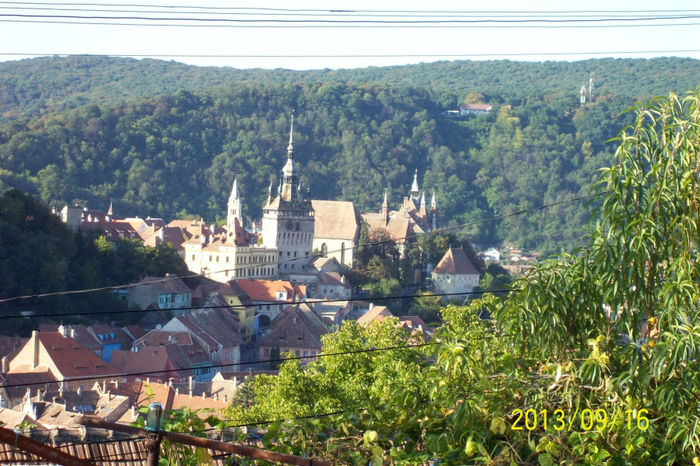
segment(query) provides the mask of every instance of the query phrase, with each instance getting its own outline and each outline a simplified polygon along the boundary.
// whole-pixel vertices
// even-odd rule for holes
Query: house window
[[[296,349],[295,354],[298,358],[300,356],[300,352],[301,351],[297,350]]]
[[[267,348],[265,348],[263,353],[265,357],[266,356],[269,356],[269,349]]]

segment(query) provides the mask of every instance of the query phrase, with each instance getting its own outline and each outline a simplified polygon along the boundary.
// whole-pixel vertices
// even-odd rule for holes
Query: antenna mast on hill
[[[590,103],[591,102],[593,102],[594,98],[594,73],[591,73],[589,77],[589,90],[588,95]]]

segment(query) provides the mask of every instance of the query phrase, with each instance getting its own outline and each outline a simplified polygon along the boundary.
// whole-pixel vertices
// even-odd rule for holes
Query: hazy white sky
[[[132,56],[151,56],[199,65],[303,69],[364,67],[460,59],[577,60],[609,56],[628,57],[676,56],[700,58],[700,2],[688,0],[659,0],[565,2],[544,0],[475,2],[434,0],[430,2],[375,0],[324,0],[255,0],[251,1],[193,0],[105,0],[101,2],[86,0],[44,0],[44,2],[0,2],[0,60],[17,60],[29,55],[86,54]],[[284,23],[290,20],[340,20],[385,21],[514,20],[518,22],[372,24],[306,23],[305,27],[296,27],[300,23]],[[217,22],[213,19],[275,20],[284,22]],[[627,19],[613,22],[600,18],[618,15]],[[587,22],[558,22],[572,19],[572,14]],[[329,10],[354,10],[340,16]],[[169,20],[162,18],[191,18],[200,21]],[[222,7],[230,10],[212,10],[205,7]],[[562,10],[576,11],[567,15],[560,14]],[[282,8],[295,11],[260,10]],[[536,18],[543,22],[522,22]],[[122,19],[104,19],[116,15]],[[55,24],[68,20],[72,24]],[[87,22],[112,24],[78,24]]]

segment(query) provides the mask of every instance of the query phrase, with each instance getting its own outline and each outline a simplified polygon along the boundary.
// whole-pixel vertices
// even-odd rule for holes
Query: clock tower
[[[292,113],[286,164],[283,168],[282,182],[277,191],[277,195],[273,196],[272,188],[269,190],[267,202],[263,209],[262,227],[263,231],[263,243],[268,247],[275,247],[278,251],[278,275],[283,276],[303,275],[308,273],[309,264],[312,259],[312,248],[314,232],[314,211],[310,200],[305,197],[299,184],[299,178],[293,155],[293,132],[294,114]]]

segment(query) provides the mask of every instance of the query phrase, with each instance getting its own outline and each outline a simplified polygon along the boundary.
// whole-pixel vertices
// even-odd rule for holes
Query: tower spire
[[[292,109],[291,116],[291,120],[289,138],[289,143],[287,149],[288,154],[288,158],[291,159],[293,158],[293,137],[294,115],[294,109]]]
[[[241,202],[240,195],[237,182],[237,178],[235,178],[232,187],[231,193],[229,198],[228,203],[227,226],[231,227],[235,225],[235,219],[238,218],[240,223],[243,223],[242,215]]]
[[[413,182],[411,188],[411,198],[417,201],[419,200],[419,196],[420,192],[417,178],[418,174],[418,170],[416,167],[414,174]]]
[[[381,209],[382,218],[384,219],[385,223],[388,223],[389,218],[388,199],[388,194],[386,189],[385,188],[384,195],[384,199],[382,205],[382,211]]]

